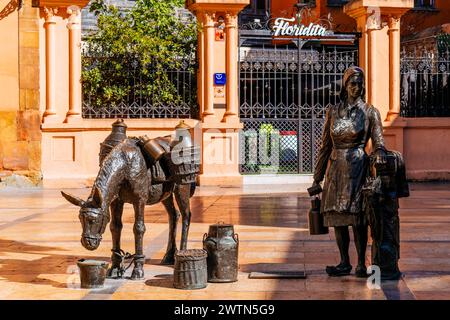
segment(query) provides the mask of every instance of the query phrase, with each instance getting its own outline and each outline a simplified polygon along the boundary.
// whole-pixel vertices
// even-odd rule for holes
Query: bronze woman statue
[[[368,237],[368,225],[362,205],[362,188],[368,174],[369,158],[364,150],[370,138],[372,142],[372,149],[376,156],[376,162],[385,163],[385,151],[382,124],[379,111],[375,107],[365,103],[364,71],[358,67],[351,67],[344,72],[340,96],[341,102],[327,110],[326,119],[322,139],[322,143],[314,173],[314,181],[313,186],[317,186],[325,178],[322,196],[321,211],[324,215],[324,224],[329,227],[334,227],[336,240],[340,252],[341,262],[336,266],[326,266],[326,273],[331,276],[342,276],[350,274],[352,269],[348,252],[350,240],[348,226],[353,226],[354,238],[358,256],[358,263],[354,273],[359,277],[366,277],[365,255]]]

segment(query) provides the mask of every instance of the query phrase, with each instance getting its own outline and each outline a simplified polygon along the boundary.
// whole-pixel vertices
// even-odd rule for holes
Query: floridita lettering
[[[275,36],[318,36],[320,37],[325,36],[330,33],[327,29],[320,25],[311,23],[308,26],[295,24],[291,25],[290,23],[294,22],[297,19],[294,17],[289,19],[285,18],[277,18],[272,28],[273,34]]]

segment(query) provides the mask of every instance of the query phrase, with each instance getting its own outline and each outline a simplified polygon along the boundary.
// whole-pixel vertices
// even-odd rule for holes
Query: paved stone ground
[[[108,228],[100,248],[93,252],[83,249],[80,243],[81,226],[78,220],[78,210],[62,198],[57,189],[37,189],[33,190],[5,189],[0,190],[0,299],[378,299],[450,299],[450,184],[411,184],[412,193],[410,198],[401,200],[401,254],[400,267],[405,275],[403,281],[383,283],[382,289],[368,289],[365,280],[350,276],[339,278],[329,278],[324,271],[325,265],[338,263],[338,254],[333,233],[321,236],[310,236],[307,229],[307,212],[309,204],[305,191],[305,186],[256,186],[248,188],[218,187],[200,188],[192,200],[192,221],[189,248],[202,248],[202,234],[207,231],[209,225],[220,220],[234,224],[241,241],[239,257],[240,266],[238,282],[225,284],[208,284],[207,288],[193,291],[177,290],[172,287],[173,267],[158,265],[165,251],[168,231],[167,216],[162,205],[148,206],[146,210],[146,220],[145,251],[147,258],[145,266],[145,280],[139,281],[123,280],[107,280],[105,288],[92,290],[80,289],[76,263],[77,259],[90,257],[110,261],[111,237]],[[257,280],[247,278],[251,271],[307,270],[307,279],[271,279]],[[122,245],[126,251],[133,251],[133,212],[131,206],[125,205]],[[90,189],[73,189],[68,191],[85,198]],[[354,264],[356,253],[352,242],[350,250]]]

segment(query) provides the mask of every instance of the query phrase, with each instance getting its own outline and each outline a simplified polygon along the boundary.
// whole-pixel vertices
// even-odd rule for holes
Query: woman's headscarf
[[[364,72],[361,68],[356,66],[352,66],[347,69],[344,73],[342,80],[342,84],[341,89],[339,96],[341,100],[341,101],[345,101],[347,99],[347,95],[346,86],[348,81],[351,77],[355,75],[359,75],[362,77],[363,81],[363,86],[361,94],[361,98],[365,101],[365,84],[364,80],[365,80]]]

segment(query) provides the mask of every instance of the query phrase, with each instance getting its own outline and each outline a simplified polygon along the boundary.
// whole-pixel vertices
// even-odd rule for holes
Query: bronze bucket
[[[232,224],[225,224],[220,222],[209,226],[208,234],[204,234],[203,243],[204,250],[208,252],[207,264],[208,270],[208,282],[233,282],[237,281],[238,273],[238,256],[239,240],[238,235],[234,232],[234,228]]]
[[[207,287],[207,262],[206,264],[207,255],[206,251],[199,249],[188,249],[186,250],[180,250],[175,253],[174,278],[174,287],[178,289],[187,289],[185,290],[201,289]]]
[[[99,288],[103,287],[107,272],[109,264],[107,262],[95,260],[80,259],[77,263],[80,271],[81,288],[89,288],[87,289],[95,288]]]

